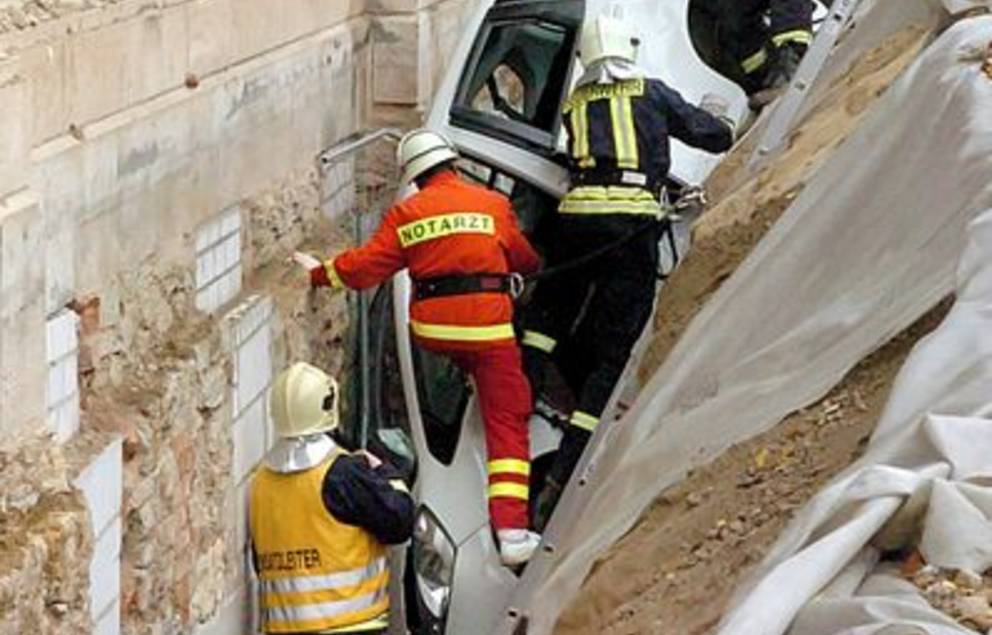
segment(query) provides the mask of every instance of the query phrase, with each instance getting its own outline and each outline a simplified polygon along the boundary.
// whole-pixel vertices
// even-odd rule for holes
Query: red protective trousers
[[[446,352],[460,368],[472,377],[476,385],[478,401],[484,424],[488,458],[488,497],[491,522],[495,529],[523,529],[529,526],[528,504],[530,471],[528,423],[531,407],[531,388],[522,370],[520,350],[516,344],[508,344],[472,351]]]

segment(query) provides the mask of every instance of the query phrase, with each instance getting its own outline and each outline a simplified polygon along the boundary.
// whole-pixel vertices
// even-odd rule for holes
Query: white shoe
[[[524,529],[504,529],[496,531],[499,543],[501,562],[507,566],[516,566],[526,563],[531,557],[541,541],[541,535]]]

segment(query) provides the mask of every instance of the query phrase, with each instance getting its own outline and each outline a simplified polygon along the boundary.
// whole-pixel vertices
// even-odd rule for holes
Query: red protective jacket
[[[453,172],[443,172],[432,177],[421,191],[392,207],[385,215],[376,233],[365,245],[347,251],[324,263],[330,285],[362,289],[380,284],[401,269],[409,268],[413,280],[461,274],[494,273],[531,273],[539,268],[539,258],[519,228],[510,203],[503,195],[465,181]],[[417,341],[428,348],[444,351],[470,351],[514,342],[511,297],[500,293],[474,293],[411,301],[411,328]]]

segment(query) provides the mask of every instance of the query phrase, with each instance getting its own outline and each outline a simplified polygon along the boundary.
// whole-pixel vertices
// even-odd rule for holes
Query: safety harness
[[[475,274],[442,276],[415,280],[413,284],[414,296],[417,301],[421,300],[477,293],[502,293],[517,297],[523,291],[524,279],[520,274],[504,274],[483,273]]]
[[[445,276],[415,280],[413,284],[414,298],[420,300],[476,293],[505,293],[515,299],[521,296],[527,284],[565,274],[593,263],[619,249],[647,231],[657,231],[659,238],[663,236],[671,250],[673,261],[669,271],[658,271],[659,280],[665,280],[680,262],[673,222],[679,219],[678,213],[670,213],[659,219],[648,220],[620,238],[580,257],[526,276],[514,273],[506,274],[489,273]],[[674,207],[675,212],[697,205],[705,206],[705,192],[699,188],[687,188]]]

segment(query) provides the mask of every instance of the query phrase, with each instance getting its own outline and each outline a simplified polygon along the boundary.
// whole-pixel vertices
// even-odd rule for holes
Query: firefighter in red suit
[[[527,561],[540,541],[538,534],[528,531],[529,447],[527,422],[531,407],[531,388],[522,370],[521,357],[513,328],[512,274],[528,274],[539,269],[539,257],[519,229],[511,204],[505,196],[463,180],[453,168],[458,154],[443,136],[424,129],[408,133],[400,142],[397,153],[404,183],[414,182],[420,191],[389,209],[376,233],[367,243],[323,262],[301,253],[294,258],[309,271],[313,285],[362,289],[380,284],[406,267],[414,281],[409,322],[417,345],[447,355],[474,380],[484,423],[488,455],[488,496],[491,521],[496,530],[502,561],[509,566]]]

